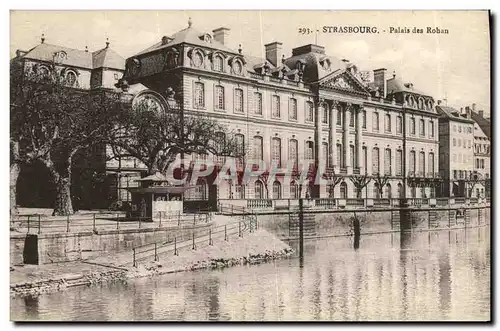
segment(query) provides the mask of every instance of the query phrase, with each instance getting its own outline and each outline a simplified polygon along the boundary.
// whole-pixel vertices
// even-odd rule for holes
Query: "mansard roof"
[[[406,92],[416,94],[423,96],[427,96],[432,98],[431,96],[426,93],[414,88],[412,83],[405,83],[398,77],[393,77],[387,80],[387,93],[388,95],[393,94],[400,92]]]
[[[28,51],[22,56],[23,58],[49,62],[54,60],[54,55],[61,52],[65,53],[64,58],[59,58],[59,59],[63,65],[71,66],[89,69],[94,69],[102,67],[106,67],[121,70],[125,70],[125,59],[113,50],[108,47],[102,49],[91,53],[87,51],[70,48],[62,46],[44,43],[41,43]]]
[[[335,71],[344,69],[347,67],[346,63],[335,57],[324,54],[324,49],[320,46],[311,44],[296,48],[293,51],[292,57],[285,59],[285,65],[292,69],[297,69],[297,63],[302,60],[305,65],[303,77],[304,81],[310,83],[318,81]]]
[[[193,45],[202,47],[206,47],[218,50],[235,54],[238,54],[238,52],[232,49],[217,41],[212,37],[205,39],[204,36],[211,35],[207,33],[203,33],[195,29],[191,26],[179,31],[171,36],[165,36],[164,39],[155,44],[140,52],[135,55],[136,56],[166,48],[177,45],[185,43]]]

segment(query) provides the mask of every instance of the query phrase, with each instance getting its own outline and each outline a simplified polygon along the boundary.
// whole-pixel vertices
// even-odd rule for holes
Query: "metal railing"
[[[251,199],[247,200],[247,207],[250,208],[268,208],[273,207],[273,204],[271,199]]]
[[[202,231],[195,236],[194,230],[189,239],[179,240],[176,236],[170,241],[163,241],[136,246],[132,250],[132,263],[135,268],[138,262],[143,262],[149,260],[160,261],[160,254],[170,253],[174,255],[179,255],[179,249],[188,248],[194,250],[203,245],[208,245],[212,246],[214,243],[214,239],[229,241],[231,237],[235,238],[236,234],[238,238],[242,238],[247,231],[251,233],[257,229],[257,218],[253,215],[246,215],[236,222],[234,222],[210,228]]]
[[[110,230],[131,229],[193,226],[198,224],[211,222],[212,214],[182,214],[179,212],[172,213],[156,212],[153,218],[129,217],[123,213],[107,214],[103,214],[95,213],[83,215],[59,216],[50,216],[46,214],[40,214],[18,215],[11,219],[11,228],[20,233],[27,233],[40,234],[44,233],[83,232],[91,231],[96,232]]]

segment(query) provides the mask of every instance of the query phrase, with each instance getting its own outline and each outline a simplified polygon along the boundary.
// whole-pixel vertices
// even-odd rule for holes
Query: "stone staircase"
[[[303,222],[303,231],[304,237],[316,236],[316,229],[315,214],[310,214],[304,213]],[[289,237],[299,237],[299,219],[298,214],[289,214]]]

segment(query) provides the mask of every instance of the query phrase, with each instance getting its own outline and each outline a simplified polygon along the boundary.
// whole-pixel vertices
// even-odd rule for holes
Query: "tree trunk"
[[[361,199],[362,197],[362,188],[357,188],[357,199]]]
[[[20,167],[19,163],[15,162],[10,164],[10,213],[11,217],[15,215],[17,215],[18,211],[17,204],[17,182],[20,172]]]
[[[53,216],[64,216],[71,215],[74,213],[72,205],[71,194],[71,176],[69,173],[68,176],[59,176],[59,180],[56,183],[56,190],[57,188],[56,198],[54,206]]]
[[[56,186],[56,196],[54,204],[53,216],[65,216],[74,214],[71,197],[71,172],[72,156],[69,156],[65,163],[65,166],[57,168],[50,158],[50,155],[44,162],[52,176],[54,182]]]

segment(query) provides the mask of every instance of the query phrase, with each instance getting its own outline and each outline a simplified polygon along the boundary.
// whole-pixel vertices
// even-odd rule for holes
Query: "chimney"
[[[374,72],[374,84],[376,88],[380,91],[381,95],[381,97],[386,98],[387,94],[387,88],[386,73],[387,69],[383,68],[379,68],[381,69],[375,69]]]
[[[478,112],[479,116],[484,118],[484,111],[483,110],[479,110]]]
[[[218,42],[224,45],[227,45],[229,34],[230,29],[224,27],[220,27],[220,28],[213,30],[214,39]]]
[[[476,105],[474,102],[472,105],[472,111],[476,111]]]
[[[283,53],[282,48],[283,43],[275,41],[275,42],[270,43],[265,45],[265,51],[266,59],[272,63],[275,67],[279,67],[280,65]]]
[[[441,105],[442,100],[441,102],[441,100],[437,100],[437,105]]]

